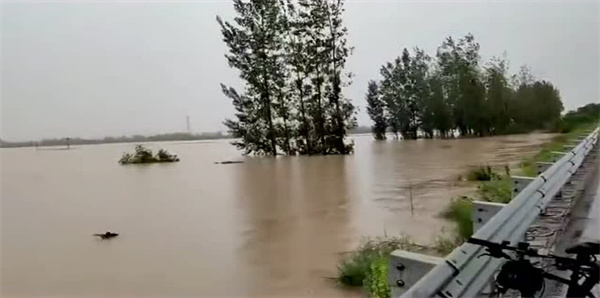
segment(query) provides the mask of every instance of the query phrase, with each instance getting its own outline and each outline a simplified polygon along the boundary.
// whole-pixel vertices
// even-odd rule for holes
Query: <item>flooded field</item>
[[[452,196],[469,192],[469,188],[457,185],[456,180],[469,167],[481,164],[502,165],[519,161],[523,156],[537,151],[540,143],[552,135],[532,134],[526,135],[454,140],[431,140],[374,142],[370,136],[355,136],[355,155],[345,156],[283,157],[243,157],[226,141],[150,143],[152,149],[164,148],[180,157],[180,163],[124,166],[116,164],[123,151],[132,151],[134,144],[77,146],[70,150],[23,148],[1,150],[1,297],[61,296],[66,297],[188,297],[345,296],[356,293],[337,288],[328,277],[335,277],[340,254],[355,247],[362,237],[407,234],[419,242],[428,243],[445,227],[451,226],[437,215]],[[121,233],[116,239],[101,241],[91,235],[108,231]],[[214,164],[224,160],[243,160],[241,164]],[[413,195],[412,209],[409,198],[410,187]]]

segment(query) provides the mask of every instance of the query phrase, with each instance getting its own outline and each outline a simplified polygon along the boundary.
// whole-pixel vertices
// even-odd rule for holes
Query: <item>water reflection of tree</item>
[[[257,158],[246,163],[239,170],[237,188],[239,193],[238,204],[244,229],[242,243],[237,252],[242,258],[242,267],[248,277],[247,284],[252,294],[263,295],[335,295],[334,289],[323,277],[335,274],[338,252],[348,250],[349,216],[348,182],[346,175],[346,158],[339,156],[328,156],[324,157],[301,157],[266,159]],[[306,292],[310,289],[318,292]]]

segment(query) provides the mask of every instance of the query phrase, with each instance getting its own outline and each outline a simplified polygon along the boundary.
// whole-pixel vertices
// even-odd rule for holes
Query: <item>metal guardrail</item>
[[[499,243],[503,241],[508,241],[513,245],[522,240],[529,227],[535,220],[546,205],[560,190],[575,172],[596,143],[598,138],[599,128],[596,128],[575,147],[536,178],[526,187],[508,204],[503,208],[475,233],[473,237]],[[477,296],[490,281],[494,273],[504,261],[500,259],[482,256],[485,250],[482,246],[465,243],[453,251],[446,259],[435,267],[400,297],[445,297],[449,298]]]

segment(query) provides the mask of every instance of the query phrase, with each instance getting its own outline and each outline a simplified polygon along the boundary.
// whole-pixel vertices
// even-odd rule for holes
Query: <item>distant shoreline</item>
[[[93,145],[102,144],[125,143],[139,143],[156,142],[179,141],[215,140],[220,139],[227,139],[232,137],[230,135],[219,133],[205,133],[199,134],[177,133],[171,133],[169,134],[161,134],[149,136],[143,136],[139,135],[124,137],[107,137],[100,139],[69,138],[53,139],[48,139],[37,141],[7,142],[0,139],[0,148],[38,147],[56,147],[58,146],[65,147],[73,145]]]
[[[36,141],[29,141],[13,142],[5,141],[0,139],[0,148],[40,147],[66,147],[72,145],[92,145],[103,144],[126,143],[168,142],[173,141],[193,141],[210,140],[233,139],[231,135],[218,132],[213,133],[203,133],[199,134],[179,133],[174,133],[160,134],[148,136],[139,135],[116,137],[107,137],[100,139],[70,138],[63,138],[47,139]],[[356,134],[371,133],[370,127],[358,127],[348,132],[351,134]]]
[[[230,134],[215,133],[190,134],[184,133],[172,133],[170,134],[161,134],[149,136],[144,136],[138,135],[126,137],[106,137],[102,139],[95,139],[73,138],[67,144],[67,138],[57,139],[49,139],[38,141],[7,142],[0,139],[0,148],[13,148],[36,147],[60,147],[52,150],[67,149],[68,146],[77,145],[91,145],[127,143],[171,142],[178,141],[195,141],[218,140],[235,139]],[[361,126],[349,131],[347,135],[372,135],[371,128]],[[533,133],[552,133],[552,132],[541,130],[536,131],[512,133],[507,135],[515,135]],[[450,139],[479,138],[471,136],[457,136]],[[393,138],[392,133],[388,132],[389,139]]]

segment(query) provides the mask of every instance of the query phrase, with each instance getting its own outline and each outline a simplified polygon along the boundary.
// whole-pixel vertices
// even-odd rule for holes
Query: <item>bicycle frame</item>
[[[575,259],[566,257],[540,255],[534,250],[529,248],[528,243],[521,243],[516,247],[508,246],[507,242],[500,244],[479,239],[471,238],[467,242],[486,247],[489,255],[496,258],[504,258],[513,261],[515,260],[502,251],[504,250],[512,251],[516,253],[519,259],[528,261],[531,267],[531,262],[525,259],[526,256],[533,257],[549,258],[553,260],[558,270],[572,270],[570,280],[544,271],[541,275],[544,279],[554,280],[568,286],[567,297],[594,297],[590,290],[597,284],[600,278],[600,269],[592,254],[582,252],[578,252]],[[585,276],[584,281],[580,284],[581,276]],[[584,275],[582,273],[588,273]]]

